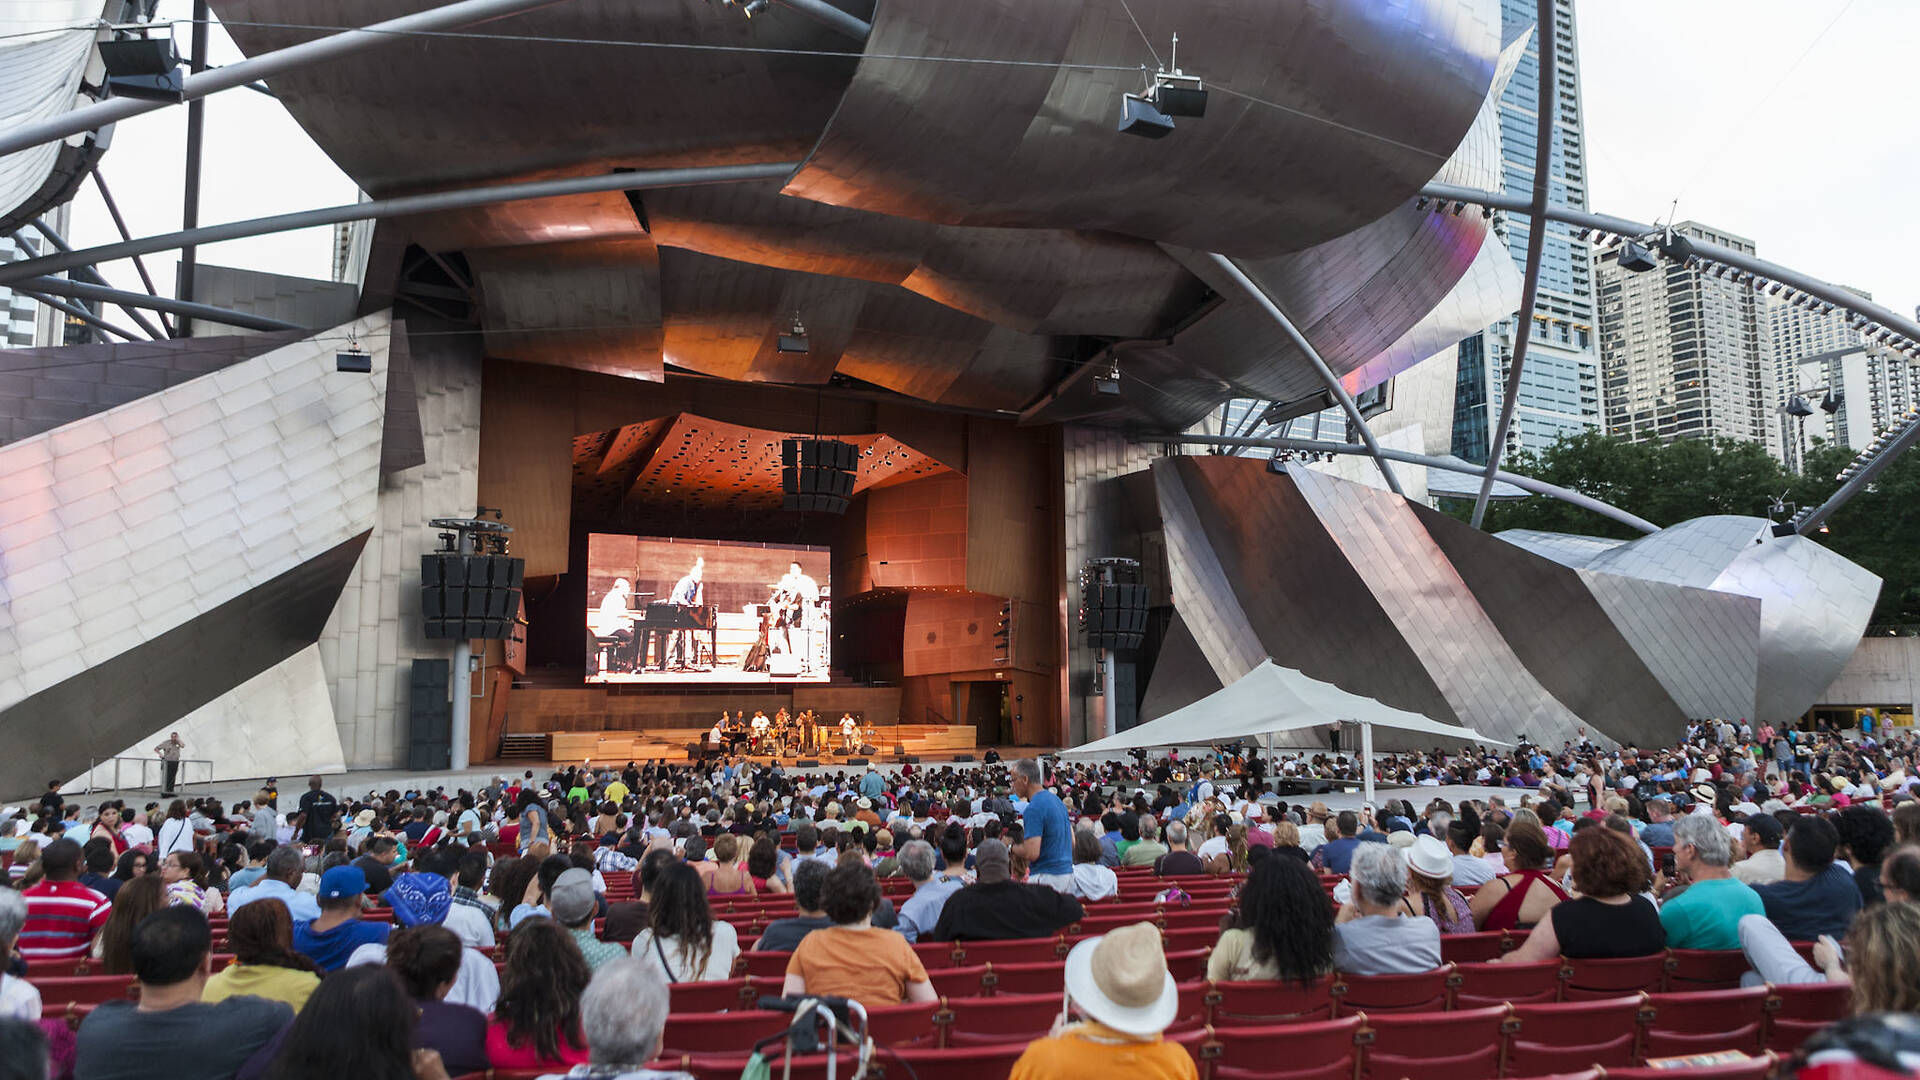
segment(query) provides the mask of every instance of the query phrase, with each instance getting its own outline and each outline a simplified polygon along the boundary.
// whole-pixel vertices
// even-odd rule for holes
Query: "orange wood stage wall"
[[[833,545],[836,628],[846,625],[845,606],[866,598],[905,594],[906,614],[895,710],[905,723],[962,723],[1004,684],[1014,720],[1006,731],[982,725],[981,741],[1055,746],[1063,744],[1065,590],[1061,460],[1058,431],[898,404],[785,389],[671,377],[663,385],[567,369],[489,360],[484,369],[478,503],[501,508],[514,531],[511,551],[525,560],[530,592],[568,570],[572,543],[572,446],[575,436],[683,412],[774,431],[813,430],[824,436],[885,433],[953,470],[864,493],[848,509]],[[501,731],[624,730],[643,717],[717,716],[724,695],[607,695],[602,688],[505,689],[488,679],[488,696],[508,695],[504,705],[476,702],[472,758],[493,759]],[[1015,607],[1014,653],[1010,664],[997,665],[992,634],[1003,602]],[[791,695],[832,691],[832,687],[782,691]],[[553,694],[577,699],[564,707]],[[770,700],[765,691],[740,696]]]

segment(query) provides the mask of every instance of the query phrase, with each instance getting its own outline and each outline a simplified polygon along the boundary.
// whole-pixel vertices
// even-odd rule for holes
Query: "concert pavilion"
[[[1690,716],[1793,717],[1808,708],[1858,644],[1879,580],[1802,536],[1757,518],[1707,518],[1656,531],[1625,509],[1584,502],[1649,534],[1636,541],[1488,534],[1431,510],[1422,497],[1429,458],[1379,448],[1352,399],[1531,302],[1531,280],[1493,231],[1548,206],[1501,194],[1496,101],[1529,38],[1502,42],[1496,0],[1361,4],[1324,0],[877,0],[520,0],[214,0],[213,9],[253,63],[199,74],[264,84],[371,200],[321,219],[350,220],[347,285],[200,267],[190,335],[10,353],[1,391],[0,516],[5,608],[0,621],[0,793],[24,794],[177,729],[222,778],[505,760],[680,755],[724,710],[858,718],[862,744],[889,758],[1079,744],[1192,703],[1270,658],[1355,693],[1502,739],[1672,741]],[[1236,398],[1295,414],[1341,405],[1350,431],[1316,448],[1349,456],[1338,469],[1207,453],[1191,439]],[[421,579],[452,518],[509,525],[513,576],[472,585],[518,601],[448,631],[449,585]],[[91,259],[180,247],[190,235],[0,265],[0,282],[58,293]],[[450,728],[449,671],[471,635],[471,725]],[[65,153],[4,217],[17,230],[58,196]],[[317,55],[309,44],[399,16],[400,26]],[[1648,228],[1598,216],[1586,225],[1634,240]],[[1703,244],[1683,257],[1767,266]],[[1877,325],[1911,324],[1837,289]],[[1577,497],[1500,472],[1538,497]]]

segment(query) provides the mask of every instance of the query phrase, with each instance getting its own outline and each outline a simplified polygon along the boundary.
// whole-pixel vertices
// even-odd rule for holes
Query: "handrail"
[[[163,760],[157,757],[115,755],[103,757],[90,757],[82,794],[91,794],[97,791],[139,790],[150,786],[158,787],[163,774],[156,770],[154,785],[146,784],[146,768],[148,764],[159,765]],[[204,778],[198,783],[213,784],[213,759],[190,759],[182,758],[177,761],[183,767],[176,777],[176,786],[187,786],[188,764],[206,765]],[[121,785],[121,763],[128,761],[139,763],[138,782],[131,788]],[[95,788],[94,777],[99,767],[106,762],[113,762],[113,786],[105,788]]]

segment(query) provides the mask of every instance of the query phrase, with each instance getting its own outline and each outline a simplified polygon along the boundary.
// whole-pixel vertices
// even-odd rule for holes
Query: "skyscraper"
[[[1789,398],[1799,398],[1806,415],[1785,417],[1787,463],[1798,472],[1815,440],[1857,451],[1867,448],[1875,436],[1899,423],[1906,412],[1920,402],[1920,362],[1878,343],[1865,343],[1803,357],[1782,366]]]
[[[0,347],[9,348],[31,347],[36,344],[36,320],[39,310],[37,302],[4,286],[0,286]],[[6,236],[0,236],[0,264],[33,257],[40,253]]]
[[[1599,370],[1594,348],[1594,303],[1589,246],[1564,225],[1550,222],[1544,245],[1534,323],[1506,451],[1544,448],[1561,436],[1596,426],[1601,420]],[[1587,208],[1582,104],[1574,0],[1556,0],[1554,26],[1535,28],[1532,42],[1501,98],[1502,189],[1507,194],[1530,195],[1535,157],[1540,71],[1539,50],[1543,43],[1555,50],[1555,134],[1548,163],[1550,202],[1576,209]],[[1484,463],[1500,411],[1517,324],[1511,318],[1459,343],[1451,450],[1468,461]],[[1526,0],[1502,0],[1502,38],[1509,42],[1534,24],[1537,9]],[[1524,264],[1531,220],[1524,215],[1503,215],[1500,230],[1516,265]]]
[[[1667,260],[1642,273],[1620,268],[1615,248],[1596,257],[1600,349],[1605,381],[1607,434],[1638,440],[1721,436],[1758,442],[1777,458],[1787,460],[1780,406],[1782,379],[1774,363],[1765,296],[1742,284]],[[1750,254],[1756,252],[1754,242],[1696,222],[1682,222],[1673,231]]]
[[[1884,426],[1862,427],[1876,422],[1865,400],[1869,383],[1897,396],[1905,393],[1904,357],[1874,357],[1869,375],[1868,351],[1860,331],[1850,324],[1849,313],[1841,309],[1825,310],[1821,304],[1794,304],[1776,295],[1766,297],[1773,360],[1777,375],[1776,406],[1782,409],[1783,441],[1782,461],[1795,472],[1800,471],[1809,435],[1857,448]],[[1812,405],[1820,405],[1831,388],[1837,411],[1798,419],[1783,412],[1790,397],[1815,391],[1809,400]],[[1870,292],[1840,286],[1870,301]],[[1868,430],[1867,439],[1854,441],[1847,436]]]

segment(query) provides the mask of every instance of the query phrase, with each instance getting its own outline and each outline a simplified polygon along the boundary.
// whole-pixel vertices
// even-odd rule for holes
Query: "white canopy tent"
[[[1364,799],[1373,803],[1373,728],[1377,726],[1433,735],[1455,742],[1511,746],[1466,727],[1440,722],[1418,713],[1395,708],[1281,666],[1268,658],[1234,683],[1172,713],[1105,738],[1060,752],[1065,756],[1087,756],[1170,746],[1200,746],[1259,738],[1270,755],[1273,734],[1348,722],[1360,725]]]

